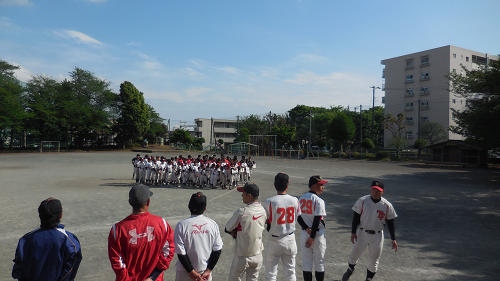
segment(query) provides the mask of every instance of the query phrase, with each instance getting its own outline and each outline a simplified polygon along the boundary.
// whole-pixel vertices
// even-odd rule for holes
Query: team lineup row
[[[300,246],[302,253],[303,279],[308,281],[313,279],[313,266],[315,280],[324,281],[326,244],[324,215],[326,216],[325,203],[320,197],[327,181],[318,176],[311,176],[309,180],[309,191],[299,198],[288,195],[289,176],[279,172],[275,177],[274,184],[277,194],[259,204],[259,187],[251,182],[238,188],[245,206],[236,210],[225,226],[225,231],[235,239],[234,255],[227,280],[240,280],[246,272],[247,280],[258,280],[260,269],[265,264],[265,280],[277,280],[278,262],[282,261],[285,280],[297,280],[295,271],[297,250],[295,235],[296,223],[300,225]],[[218,262],[223,245],[218,225],[215,221],[203,215],[207,207],[207,198],[202,192],[191,195],[188,206],[191,216],[179,222],[173,231],[165,219],[148,213],[152,194],[147,185],[136,183],[129,192],[129,203],[132,207],[132,214],[113,226],[108,237],[108,255],[117,280],[143,280],[150,281],[161,280],[175,253],[178,258],[175,268],[175,280],[212,280],[212,271]],[[18,243],[12,274],[13,278],[21,280],[74,280],[82,259],[82,253],[77,237],[65,230],[60,223],[62,216],[62,203],[54,198],[43,200],[38,209],[42,227],[23,236]],[[391,203],[382,197],[385,188],[381,181],[373,181],[370,187],[371,193],[358,199],[352,208],[354,212],[351,239],[353,245],[348,261],[349,267],[342,277],[343,281],[348,281],[359,258],[365,249],[369,248],[369,261],[366,280],[372,280],[377,270],[384,239],[383,231],[387,223],[391,237],[393,249],[398,249],[395,237],[394,219],[397,215]],[[264,260],[262,236],[265,228],[269,232]]]
[[[197,158],[192,158],[190,154],[186,159],[181,156],[167,159],[163,156],[150,156],[146,154],[143,159],[138,153],[132,160],[133,168],[133,174],[132,178],[136,177],[136,182],[140,182],[144,184],[174,186],[186,185],[189,186],[196,186],[202,188],[206,187],[217,188],[218,185],[223,189],[231,189],[241,183],[245,183],[250,181],[252,172],[256,167],[256,163],[249,157],[242,156],[239,162],[236,155],[232,159],[226,158],[223,154],[219,159],[214,155],[210,156],[206,155],[202,157],[199,154]]]

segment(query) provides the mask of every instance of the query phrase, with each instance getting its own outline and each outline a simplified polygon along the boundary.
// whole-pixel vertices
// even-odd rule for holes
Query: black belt
[[[362,228],[359,229],[364,230],[364,232],[368,233],[369,234],[374,234],[379,233],[382,231],[369,230],[365,230]]]
[[[295,232],[292,232],[288,234],[283,236],[284,237],[290,235],[291,235]],[[272,235],[272,237],[274,237],[278,238],[281,236]]]

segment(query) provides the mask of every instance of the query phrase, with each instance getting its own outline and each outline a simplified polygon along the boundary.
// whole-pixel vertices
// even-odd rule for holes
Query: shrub
[[[366,159],[374,159],[377,157],[373,154],[369,153],[365,153],[364,155],[363,153],[363,158]]]
[[[375,158],[381,160],[379,159],[389,158],[390,155],[388,151],[378,151],[376,154]]]
[[[340,156],[341,158],[345,158],[350,156],[349,155],[343,152],[342,152]],[[339,158],[339,152],[335,152],[332,156],[334,158]]]

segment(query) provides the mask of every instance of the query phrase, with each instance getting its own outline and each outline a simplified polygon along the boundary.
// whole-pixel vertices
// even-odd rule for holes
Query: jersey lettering
[[[311,214],[313,213],[312,206],[312,200],[301,199],[300,201],[301,209],[301,213],[307,214]]]
[[[383,220],[385,216],[384,212],[383,211],[377,210],[379,220]]]
[[[281,214],[280,215],[277,221],[277,224],[280,225],[287,223],[294,223],[295,214],[295,210],[294,207],[287,207],[286,209],[283,207],[276,209],[277,214]],[[286,215],[286,219],[285,221],[285,217]]]

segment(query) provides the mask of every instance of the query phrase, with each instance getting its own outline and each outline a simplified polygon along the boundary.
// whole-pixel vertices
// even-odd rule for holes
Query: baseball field
[[[380,179],[385,183],[385,196],[393,205],[398,215],[396,219],[396,232],[399,249],[396,253],[391,249],[389,236],[387,232],[378,272],[374,280],[500,280],[500,169],[425,167],[405,162],[388,162],[328,159],[317,160],[275,159],[268,157],[252,157],[257,165],[251,180],[260,187],[260,201],[275,195],[273,180],[276,173],[283,172],[290,175],[289,195],[299,196],[308,191],[307,182],[310,175],[321,175],[328,182],[321,197],[325,200],[327,214],[325,218],[327,246],[325,280],[339,280],[346,269],[351,246],[350,231],[353,212],[351,208],[358,198],[369,193],[371,180]],[[0,240],[0,280],[11,280],[12,263],[18,239],[24,234],[40,226],[37,209],[41,201],[49,197],[56,197],[62,201],[64,212],[62,222],[67,230],[75,234],[81,242],[83,258],[76,280],[114,280],[107,253],[107,239],[111,226],[131,213],[131,208],[128,203],[128,192],[133,183],[131,159],[135,156],[135,152],[112,152],[90,153],[0,154],[0,211],[1,215]],[[208,205],[205,215],[215,220],[219,225],[224,244],[221,257],[213,272],[214,281],[226,280],[232,259],[234,243],[230,235],[224,233],[224,226],[234,211],[242,205],[241,194],[235,190],[202,190],[207,195]],[[189,217],[188,202],[191,194],[200,190],[192,188],[176,188],[154,187],[150,212],[165,218],[173,229],[181,219]],[[350,280],[364,280],[366,272],[366,250]],[[165,275],[165,280],[175,280],[175,257]],[[300,249],[297,258],[297,279],[302,281],[301,254]],[[260,280],[264,280],[264,269],[261,269]],[[281,265],[278,280],[283,280]],[[164,154],[169,158],[174,155]]]

